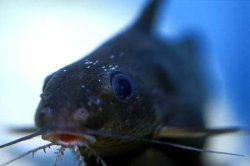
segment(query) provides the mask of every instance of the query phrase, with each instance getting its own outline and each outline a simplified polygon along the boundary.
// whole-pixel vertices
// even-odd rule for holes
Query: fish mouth
[[[62,131],[63,132],[56,131],[54,132],[49,132],[42,135],[42,139],[49,141],[53,143],[62,145],[68,147],[80,146],[84,146],[86,143],[89,144],[94,144],[96,142],[96,138],[93,136],[86,134],[81,134],[72,132],[68,132]]]

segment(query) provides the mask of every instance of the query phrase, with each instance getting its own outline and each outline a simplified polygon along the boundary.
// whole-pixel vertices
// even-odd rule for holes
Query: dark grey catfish
[[[112,166],[139,165],[150,166],[157,165],[161,166],[168,165],[202,165],[201,152],[213,152],[202,150],[205,143],[205,137],[211,134],[217,134],[234,131],[234,129],[205,130],[203,115],[204,105],[206,97],[198,65],[198,59],[194,44],[188,40],[179,45],[168,43],[157,38],[154,34],[154,29],[156,13],[160,3],[160,0],[152,0],[135,23],[126,30],[108,41],[88,56],[55,72],[47,77],[44,84],[40,103],[35,114],[36,132],[21,139],[8,144],[8,145],[41,135],[43,139],[51,141],[52,145],[57,144],[61,145],[60,154],[66,148],[71,148],[77,155],[81,165],[105,165]],[[48,147],[44,146],[30,152]],[[92,156],[87,157],[88,153]]]

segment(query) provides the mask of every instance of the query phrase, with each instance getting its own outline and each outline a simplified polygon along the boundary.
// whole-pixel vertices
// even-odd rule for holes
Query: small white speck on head
[[[105,67],[107,66],[102,66],[103,69],[107,68]]]
[[[92,64],[94,62],[90,61],[86,61],[85,64],[87,65],[88,64]]]
[[[113,65],[109,65],[110,69]]]
[[[85,88],[85,85],[81,85],[81,88]]]
[[[99,80],[98,78],[98,82],[101,82],[100,78]]]
[[[107,70],[108,69],[104,69],[105,73]]]
[[[112,70],[116,70],[118,66],[118,65],[113,66],[112,64],[111,67],[108,69]]]
[[[112,54],[111,56],[110,54],[110,59],[114,59],[115,57],[116,56]]]
[[[86,68],[88,69],[92,66],[88,66]]]
[[[67,72],[66,68],[65,70],[64,68],[63,72]]]

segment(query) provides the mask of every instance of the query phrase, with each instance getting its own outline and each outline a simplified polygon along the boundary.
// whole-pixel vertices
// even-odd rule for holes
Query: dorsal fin
[[[137,29],[146,33],[150,33],[154,28],[156,20],[156,18],[158,10],[159,7],[162,2],[162,0],[149,0],[148,4],[147,5],[144,9],[142,13],[141,13],[136,21],[132,27],[133,28]]]

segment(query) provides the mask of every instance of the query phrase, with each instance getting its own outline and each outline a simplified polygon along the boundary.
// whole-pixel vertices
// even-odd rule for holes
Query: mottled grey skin
[[[195,48],[189,48],[193,45],[188,41],[189,46],[184,44],[176,45],[164,42],[155,37],[148,27],[153,25],[144,25],[147,21],[143,20],[146,14],[148,19],[147,8],[141,18],[132,26],[125,31],[110,40],[86,57],[55,72],[46,79],[41,97],[41,101],[37,110],[35,118],[36,125],[39,130],[48,131],[61,131],[66,132],[82,133],[87,129],[91,129],[99,131],[111,131],[115,133],[123,133],[151,138],[160,126],[204,128],[204,124],[202,115],[203,111],[204,97],[202,85],[199,74],[197,61],[195,53]],[[97,141],[92,146],[100,156],[102,156],[108,166],[117,165],[181,165],[201,165],[199,153],[164,146],[160,146],[145,144],[139,142],[125,141],[120,142],[115,140],[107,142],[100,137],[96,137]],[[123,101],[117,98],[114,94],[110,80],[111,75],[118,71],[124,73],[133,79],[135,86],[135,94],[128,100]],[[171,141],[202,148],[204,141],[195,139],[187,140],[169,140]],[[96,165],[94,157],[87,160],[89,165]],[[148,23],[152,23],[152,19]]]

